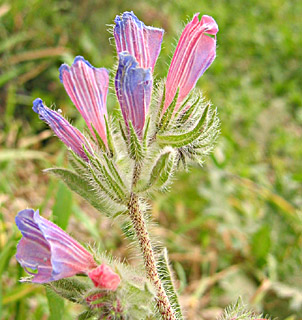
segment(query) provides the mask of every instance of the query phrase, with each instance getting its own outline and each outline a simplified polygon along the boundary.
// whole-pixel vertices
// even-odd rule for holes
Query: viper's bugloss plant
[[[82,57],[76,57],[72,65],[63,64],[60,68],[60,79],[70,98],[86,122],[87,130],[83,133],[74,127],[59,113],[47,107],[39,97],[33,102],[33,109],[49,126],[70,151],[70,163],[73,169],[53,168],[45,170],[62,179],[70,189],[76,192],[102,213],[120,223],[126,234],[141,250],[144,268],[126,266],[100,252],[86,249],[57,226],[42,217],[31,209],[22,210],[15,219],[23,236],[17,248],[17,260],[31,276],[31,281],[45,284],[61,296],[85,306],[82,318],[113,319],[159,319],[183,319],[166,250],[158,243],[155,248],[149,236],[146,203],[150,194],[167,190],[176,171],[191,162],[202,163],[206,155],[212,150],[219,131],[219,121],[215,110],[202,96],[200,91],[193,88],[216,57],[216,37],[218,26],[213,18],[205,15],[199,20],[197,13],[185,27],[176,48],[165,80],[155,81],[153,73],[160,51],[164,30],[147,26],[130,11],[116,17],[113,31],[117,52],[117,68],[113,76],[116,96],[120,107],[114,116],[107,113],[106,102],[111,74],[104,68],[95,68]]]

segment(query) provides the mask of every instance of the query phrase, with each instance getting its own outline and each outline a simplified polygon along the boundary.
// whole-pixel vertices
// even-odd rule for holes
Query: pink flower
[[[33,209],[26,209],[19,212],[15,219],[17,226],[23,235],[17,247],[16,259],[27,272],[33,276],[32,282],[39,283],[44,283],[57,280],[64,278],[73,276],[79,273],[87,273],[97,267],[93,257],[87,250],[60,228],[53,223],[40,216],[38,209],[35,213]],[[32,270],[36,270],[35,274]]]
[[[211,64],[215,58],[216,54],[216,33],[218,32],[218,27],[215,21],[212,17],[206,15],[202,16],[201,22],[198,18],[199,14],[197,12],[194,16],[192,21],[187,24],[181,35],[170,65],[166,82],[166,94],[163,112],[166,110],[173,100],[178,88],[179,90],[178,102],[175,108],[175,112],[179,105],[194,87],[197,81],[203,74]],[[210,37],[208,34],[215,36],[215,38]]]
[[[105,121],[104,117],[107,117],[106,100],[108,91],[109,79],[108,71],[104,68],[95,68],[87,61],[82,56],[77,56],[70,68],[66,63],[60,66],[60,79],[64,86],[66,91],[74,104],[83,117],[92,134],[95,135],[91,125],[93,125],[105,144],[106,146],[107,144]]]
[[[115,291],[119,285],[120,283],[120,279],[119,275],[114,272],[110,267],[105,264],[102,264],[95,269],[89,272],[88,275],[93,282],[96,287],[110,290]]]
[[[84,159],[87,160],[87,157],[83,149],[83,144],[87,150],[91,151],[90,145],[86,139],[80,131],[74,127],[61,115],[57,112],[45,106],[40,98],[36,98],[33,103],[33,110],[39,115],[40,119],[46,122],[57,136],[65,145],[73,150],[77,154]]]

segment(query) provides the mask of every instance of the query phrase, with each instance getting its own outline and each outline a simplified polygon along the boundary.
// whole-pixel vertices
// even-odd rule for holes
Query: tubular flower
[[[90,147],[88,142],[81,132],[70,124],[64,117],[57,112],[45,106],[40,98],[36,98],[33,103],[33,110],[39,115],[40,119],[46,122],[51,128],[58,137],[64,144],[70,148],[77,154],[84,159],[87,160],[87,157],[82,147],[84,145],[90,152]]]
[[[107,146],[107,142],[104,116],[107,117],[106,100],[108,91],[109,79],[108,71],[104,68],[95,68],[87,61],[83,57],[79,56],[75,58],[74,62],[70,67],[66,64],[61,65],[60,70],[60,79],[64,86],[66,91],[74,104],[83,117],[92,134],[95,135],[91,125],[93,125],[105,144]]]
[[[164,108],[164,112],[173,100],[178,88],[179,90],[178,102],[175,109],[177,110],[178,106],[195,86],[197,81],[203,74],[211,64],[215,58],[216,54],[216,34],[218,31],[218,26],[213,18],[206,15],[202,16],[201,22],[198,18],[199,14],[197,12],[194,16],[192,21],[188,23],[182,33],[172,59],[168,73],[166,83],[166,94]],[[206,34],[214,35],[215,39],[211,37]]]
[[[126,125],[128,125],[130,120],[134,128],[139,137],[141,138],[145,121],[145,118],[151,101],[152,83],[152,77],[151,70],[149,69],[140,68],[134,56],[131,55],[127,52],[123,52],[119,54],[119,63],[117,73],[115,79],[115,89]]]
[[[134,56],[140,67],[145,68],[151,68],[153,72],[153,70],[160,51],[163,37],[164,30],[162,29],[147,26],[135,16],[133,12],[125,12],[120,16],[116,16],[115,21],[116,25],[114,29],[114,35],[118,54],[125,51]]]
[[[55,224],[40,216],[38,209],[35,213],[33,209],[26,209],[19,212],[15,219],[17,226],[23,235],[17,247],[16,259],[26,271],[34,276],[32,282],[39,283],[44,283],[57,280],[64,278],[73,276],[79,273],[87,273],[96,268],[97,264],[94,260],[93,256],[76,241]],[[38,272],[34,273],[28,269],[36,270]]]
[[[88,275],[93,282],[95,286],[96,287],[106,289],[113,291],[115,291],[119,285],[120,283],[120,279],[119,275],[114,272],[110,267],[105,264],[102,264],[95,269],[89,272]]]

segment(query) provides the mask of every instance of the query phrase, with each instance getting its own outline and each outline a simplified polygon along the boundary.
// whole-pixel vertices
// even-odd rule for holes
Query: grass
[[[112,23],[115,15],[126,10],[133,10],[145,23],[164,28],[166,32],[162,50],[155,72],[158,77],[165,77],[176,39],[184,23],[196,12],[213,16],[219,24],[217,59],[197,85],[218,109],[221,120],[221,134],[216,149],[202,168],[192,166],[188,172],[181,173],[168,194],[157,196],[153,201],[152,215],[159,224],[155,231],[167,246],[178,280],[182,303],[187,309],[189,319],[214,319],[225,306],[236,301],[239,295],[251,308],[281,319],[298,319],[302,318],[301,244],[302,164],[301,131],[302,117],[301,34],[302,3],[298,1],[206,1],[200,2],[191,0],[175,2],[139,1],[134,8],[131,1],[85,1],[81,2],[52,1],[46,6],[43,0],[15,1],[1,1],[0,8],[0,146],[0,272],[1,276],[0,299],[0,319],[22,319],[29,314],[32,319],[47,319],[49,312],[46,294],[43,288],[17,282],[24,273],[14,258],[16,242],[20,235],[13,223],[17,211],[29,207],[40,208],[46,217],[54,210],[54,218],[68,226],[67,230],[83,241],[98,241],[103,248],[121,257],[131,258],[131,252],[117,225],[107,228],[110,223],[75,196],[71,196],[55,179],[42,174],[41,169],[56,165],[67,165],[64,148],[30,109],[33,99],[40,96],[49,105],[54,104],[79,126],[83,124],[58,79],[58,66],[64,62],[71,63],[75,55],[82,55],[94,65],[111,68],[116,61],[114,43],[105,26]],[[73,305],[66,303],[63,319],[73,319],[77,311]],[[111,94],[107,102],[111,109],[117,104]],[[66,207],[62,207],[62,198],[66,199]]]

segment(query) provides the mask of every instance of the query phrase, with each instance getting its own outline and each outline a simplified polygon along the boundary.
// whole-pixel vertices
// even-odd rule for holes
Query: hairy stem
[[[176,320],[175,313],[173,309],[167,296],[158,274],[155,258],[150,239],[149,234],[147,230],[145,221],[142,213],[139,207],[137,194],[131,193],[130,201],[128,206],[130,217],[138,239],[142,253],[143,253],[144,264],[146,269],[147,276],[153,285],[156,291],[157,299],[157,305],[160,312],[164,320]]]

